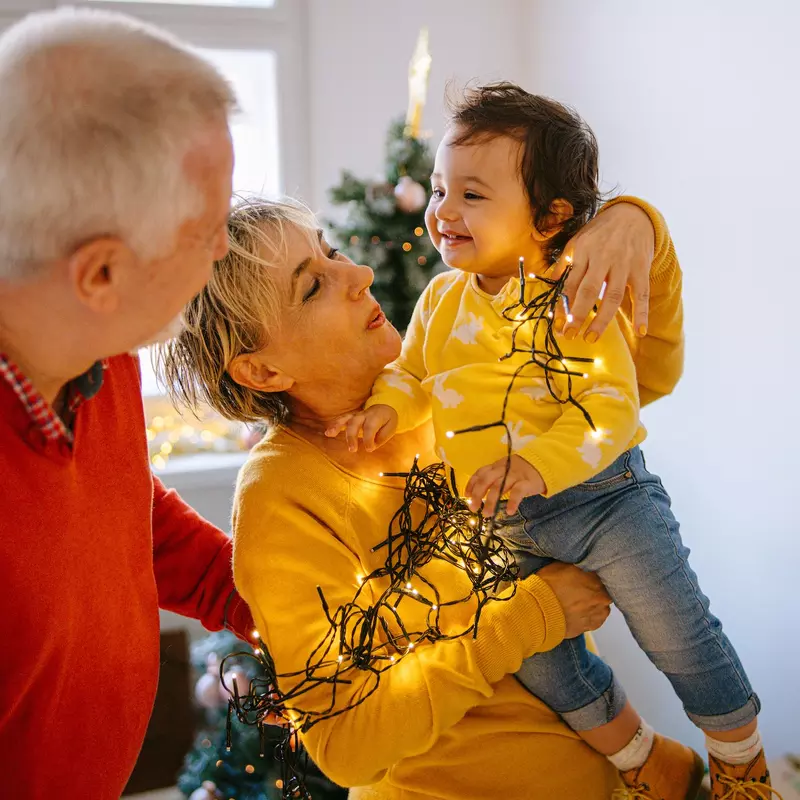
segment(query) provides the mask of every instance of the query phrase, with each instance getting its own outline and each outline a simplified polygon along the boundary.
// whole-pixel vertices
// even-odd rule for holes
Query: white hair
[[[164,32],[119,13],[68,8],[29,15],[0,37],[0,279],[27,278],[46,264],[70,254],[78,245],[100,235],[119,236],[142,257],[155,257],[172,244],[181,223],[203,212],[203,198],[186,174],[183,161],[199,134],[215,124],[225,124],[237,106],[233,89],[212,65]]]

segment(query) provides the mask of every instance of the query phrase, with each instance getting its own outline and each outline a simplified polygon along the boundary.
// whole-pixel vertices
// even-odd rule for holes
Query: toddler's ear
[[[551,202],[548,213],[542,225],[542,231],[533,226],[532,235],[535,240],[540,242],[545,241],[558,233],[562,225],[574,215],[574,209],[571,203],[561,198],[558,198]]]

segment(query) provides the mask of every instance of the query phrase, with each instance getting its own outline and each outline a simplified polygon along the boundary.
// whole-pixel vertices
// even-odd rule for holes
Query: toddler
[[[600,337],[584,328],[580,337],[555,334],[564,359],[547,371],[539,363],[524,367],[505,396],[516,370],[536,351],[544,351],[548,325],[520,322],[503,312],[518,303],[522,287],[526,302],[552,288],[542,279],[570,239],[595,212],[598,198],[597,144],[592,133],[575,112],[505,82],[471,90],[455,109],[436,155],[432,197],[425,217],[429,233],[450,271],[435,277],[420,298],[405,338],[401,357],[381,375],[362,414],[338,420],[326,433],[336,437],[345,426],[372,448],[432,417],[439,457],[451,467],[473,508],[482,501],[491,513],[502,485],[508,500],[500,502],[494,529],[516,555],[522,577],[557,559],[598,573],[642,649],[670,681],[691,720],[707,734],[713,799],[762,800],[773,796],[756,719],[761,707],[736,653],[700,589],[662,482],[647,470],[639,446],[646,434],[639,420],[640,400],[630,342],[636,338],[625,315],[619,314]],[[588,650],[582,636],[527,660],[517,675],[524,686],[554,709],[583,740],[614,762],[627,788],[622,797],[652,800],[694,800],[703,776],[703,760],[689,748],[656,734],[636,712],[607,664]],[[667,233],[660,229],[655,269],[666,277],[680,270]],[[528,276],[520,287],[518,262],[522,256]],[[506,427],[481,427],[501,419],[505,401]],[[680,334],[681,314],[675,314],[673,334]],[[453,431],[474,427],[479,430],[454,436]]]

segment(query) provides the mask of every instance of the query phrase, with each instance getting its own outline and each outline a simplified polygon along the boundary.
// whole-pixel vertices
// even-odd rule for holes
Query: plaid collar
[[[11,387],[26,409],[30,417],[38,426],[47,441],[64,441],[71,445],[74,437],[70,429],[48,403],[14,362],[0,351],[0,374]],[[73,414],[81,404],[95,395],[99,390],[103,381],[103,373],[108,363],[104,361],[97,361],[87,372],[71,381],[67,387],[67,407]]]

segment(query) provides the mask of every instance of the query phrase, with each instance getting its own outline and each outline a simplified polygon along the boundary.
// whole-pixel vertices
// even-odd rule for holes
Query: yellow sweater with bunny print
[[[476,276],[454,270],[435,276],[418,301],[404,341],[401,355],[377,380],[367,406],[386,403],[399,413],[398,431],[414,429],[432,416],[439,457],[454,469],[459,490],[479,468],[507,456],[509,433],[512,452],[524,458],[542,475],[549,497],[590,478],[610,465],[621,453],[645,440],[646,432],[639,420],[639,406],[670,392],[680,377],[683,361],[683,329],[680,267],[662,216],[651,206],[634,198],[622,197],[613,202],[634,202],[649,214],[656,233],[656,253],[651,272],[651,315],[648,336],[638,341],[632,330],[630,305],[624,306],[599,340],[590,345],[580,336],[570,341],[556,335],[569,376],[551,370],[549,384],[543,368],[533,363],[521,370],[508,397],[505,419],[508,428],[492,427],[448,438],[448,432],[501,421],[507,391],[515,371],[531,358],[531,346],[543,351],[546,324],[510,322],[502,312],[519,301],[520,282],[513,277],[496,296],[480,290]],[[529,299],[549,289],[541,280],[526,280],[525,296]],[[589,413],[596,428],[592,430],[580,408],[567,401],[570,394]],[[508,358],[515,329],[515,352]]]

